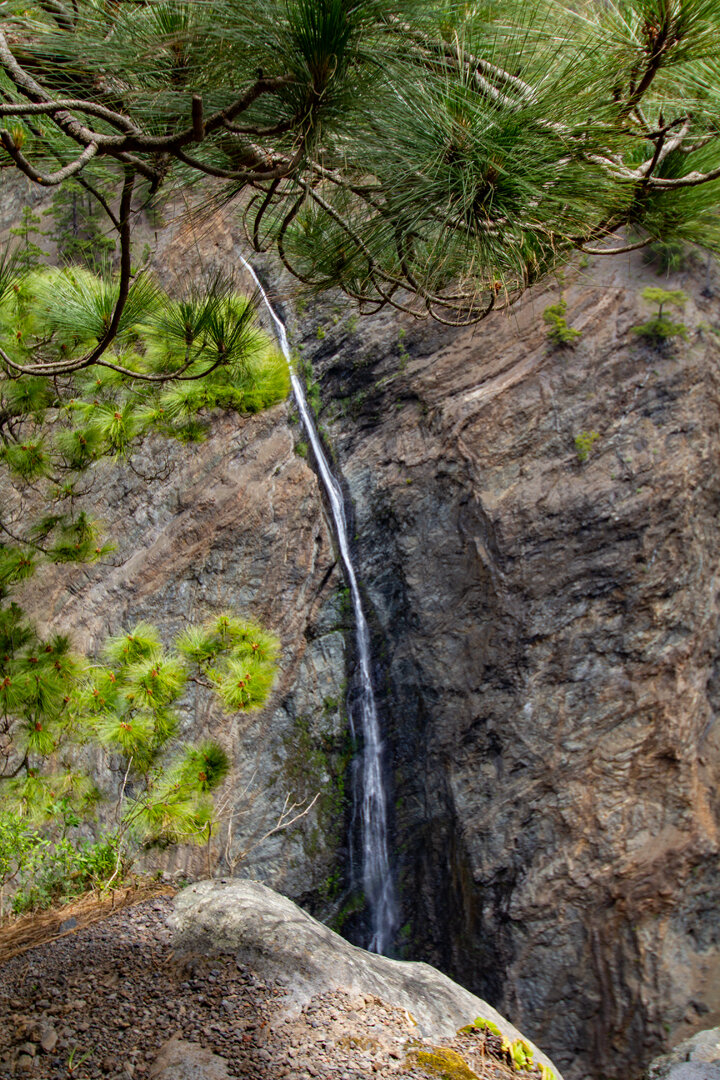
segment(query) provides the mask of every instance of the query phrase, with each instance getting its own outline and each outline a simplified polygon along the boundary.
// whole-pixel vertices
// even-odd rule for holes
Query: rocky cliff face
[[[686,315],[691,337],[660,353],[638,343],[630,328],[647,317],[637,293],[654,278],[638,261],[612,260],[592,265],[565,283],[569,322],[583,334],[574,351],[549,349],[541,311],[559,298],[560,284],[534,294],[508,317],[496,316],[472,331],[447,331],[384,314],[361,320],[331,300],[297,313],[296,335],[320,385],[310,389],[354,506],[356,550],[375,636],[376,673],[387,728],[405,955],[434,963],[488,1000],[552,1054],[567,1077],[633,1078],[665,1044],[720,1020],[718,801],[720,679],[718,675],[718,299],[701,296],[704,280],[671,281],[694,295]],[[28,588],[27,605],[48,625],[74,628],[77,643],[91,650],[109,633],[142,617],[158,623],[168,637],[186,621],[230,605],[271,626],[283,640],[283,669],[271,706],[241,723],[210,713],[187,714],[188,734],[219,733],[236,755],[227,808],[239,813],[230,858],[273,825],[285,799],[324,794],[298,832],[278,834],[252,853],[244,869],[328,916],[338,889],[346,826],[345,619],[341,585],[315,477],[293,447],[299,436],[282,407],[254,418],[218,418],[209,440],[197,449],[148,444],[130,466],[103,466],[90,496],[119,546],[111,567],[46,572]],[[240,239],[226,219],[214,219],[198,238],[179,223],[163,237],[156,263],[165,280],[234,262]],[[205,873],[205,854],[187,854],[180,865]],[[274,292],[283,299],[285,283],[273,274]]]
[[[267,707],[257,713],[229,718],[210,700],[187,698],[181,735],[196,740],[212,734],[229,749],[235,766],[218,799],[225,825],[210,849],[185,848],[159,858],[161,869],[197,876],[219,866],[224,871],[251,875],[303,901],[326,919],[337,914],[347,838],[346,785],[350,748],[346,710],[347,669],[345,641],[348,618],[343,599],[344,588],[315,475],[305,459],[295,452],[297,429],[290,402],[252,417],[214,416],[206,442],[191,446],[155,438],[140,446],[127,463],[104,461],[95,470],[85,504],[117,547],[106,563],[88,567],[45,567],[23,588],[22,603],[42,629],[69,631],[75,647],[93,655],[106,637],[143,619],[157,625],[166,644],[185,626],[228,608],[273,630],[282,641],[279,677]],[[167,286],[178,288],[210,269],[237,270],[231,219],[219,213],[199,236],[182,215],[183,206],[166,207],[169,224],[161,233],[152,272]],[[49,206],[23,178],[10,177],[0,196],[0,241],[18,219],[24,203],[33,202],[39,215]],[[93,765],[104,789],[112,792],[123,782],[116,761],[96,761]],[[261,839],[281,821],[294,818],[318,796],[310,811],[290,828]],[[135,248],[153,239],[154,228],[139,223]],[[3,490],[0,497],[17,499],[17,493]]]
[[[273,630],[281,640],[280,673],[270,703],[261,712],[227,717],[210,698],[188,696],[180,735],[195,740],[212,735],[228,747],[235,765],[218,799],[225,823],[210,851],[190,847],[161,859],[162,868],[196,875],[220,864],[224,871],[251,874],[303,899],[326,916],[331,912],[346,838],[344,785],[349,752],[345,708],[346,674],[342,585],[314,474],[294,449],[294,433],[288,422],[288,405],[249,417],[217,416],[205,443],[188,446],[156,439],[146,442],[127,464],[104,461],[95,471],[86,503],[117,548],[105,563],[87,567],[45,567],[25,586],[21,602],[44,630],[59,629],[70,632],[75,647],[94,655],[107,635],[144,620],[156,624],[167,644],[188,622],[199,622],[222,610],[231,609]],[[295,803],[290,819],[319,794],[313,808],[296,826],[255,844],[278,823],[285,807]],[[116,760],[94,762],[103,787],[110,792],[123,781]]]
[[[359,567],[375,614],[393,769],[396,836],[407,955],[430,960],[494,1003],[552,1053],[567,1076],[635,1077],[658,1047],[720,1017],[718,814],[718,475],[718,299],[701,296],[703,281],[679,280],[695,297],[685,313],[691,335],[660,352],[641,344],[630,328],[648,317],[638,290],[657,279],[637,260],[597,260],[565,286],[569,323],[583,332],[576,349],[549,349],[541,311],[559,298],[559,284],[533,295],[508,317],[497,316],[472,330],[439,333],[385,315],[360,323],[327,305],[304,337],[326,404],[322,416],[354,503]]]

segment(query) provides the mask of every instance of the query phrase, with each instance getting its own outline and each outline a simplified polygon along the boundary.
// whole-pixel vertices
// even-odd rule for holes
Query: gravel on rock
[[[419,1038],[411,1015],[370,996],[354,997],[340,991],[316,995],[300,1011],[285,990],[262,980],[248,967],[231,957],[175,957],[166,920],[173,902],[165,897],[130,906],[77,932],[36,947],[0,965],[0,1077],[42,1080],[151,1080],[152,1076],[168,1077],[174,1069],[161,1066],[178,1058],[178,1046],[193,1044],[197,1049],[184,1055],[197,1060],[197,1077],[227,1074],[245,1080],[417,1080],[445,1075],[417,1058],[433,1048]],[[478,1033],[458,1037],[447,1044],[467,1062],[466,1079],[477,1075],[482,1080],[509,1080],[514,1075],[503,1063],[488,1055],[493,1040]]]

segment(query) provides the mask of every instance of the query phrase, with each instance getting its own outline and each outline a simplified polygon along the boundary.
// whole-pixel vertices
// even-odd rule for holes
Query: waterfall
[[[358,664],[359,692],[350,711],[351,731],[355,737],[357,721],[363,737],[360,814],[363,888],[371,919],[371,934],[367,949],[382,954],[390,950],[398,920],[394,884],[389,864],[388,847],[387,801],[382,768],[383,748],[370,668],[370,636],[362,605],[357,578],[350,551],[346,516],[342,490],[331,470],[306,399],[303,384],[294,372],[285,325],[275,311],[252,266],[240,255],[240,260],[254,281],[273,322],[281,349],[288,363],[293,393],[301,418],[312,447],[322,483],[330,505],[337,541],[351,596],[354,615]]]

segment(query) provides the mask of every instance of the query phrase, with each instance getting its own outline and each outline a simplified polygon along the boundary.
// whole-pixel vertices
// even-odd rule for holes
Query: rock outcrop
[[[492,1023],[511,1042],[524,1036],[493,1008],[427,964],[388,959],[353,946],[284,897],[257,882],[242,880],[199,881],[183,890],[175,899],[175,910],[170,919],[176,952],[210,956],[232,953],[241,965],[247,965],[264,981],[288,989],[295,1001],[298,1013],[301,1006],[322,993],[341,991],[352,996],[370,995],[409,1012],[421,1036],[434,1041],[454,1037],[456,1030],[480,1017]],[[534,1060],[554,1071],[559,1080],[559,1072],[542,1051],[532,1045]]]
[[[152,1066],[149,1073],[150,1080],[231,1080],[225,1060],[209,1050],[175,1035],[163,1045]]]
[[[648,1070],[646,1080],[720,1080],[720,1028],[704,1030],[676,1045],[669,1054],[663,1055],[652,1062]]]
[[[588,269],[532,295],[513,312],[464,331],[424,330],[392,313],[358,321],[327,304],[302,339],[326,402],[322,417],[353,501],[360,574],[375,614],[385,717],[392,748],[396,843],[407,955],[428,960],[489,1000],[551,1052],[568,1076],[632,1078],[665,1045],[720,1017],[718,802],[720,760],[718,636],[718,551],[720,547],[719,302],[702,272],[662,282],[692,294],[684,316],[690,335],[659,350],[644,345],[631,328],[650,316],[638,293],[657,277],[637,259],[595,260]],[[564,290],[569,324],[583,333],[575,349],[552,349],[541,314]]]
[[[170,899],[158,898],[124,908],[83,926],[71,934],[40,943],[6,963],[0,956],[0,1077],[66,1080],[80,1061],[84,1080],[316,1080],[519,1080],[501,1035],[473,1024],[440,1041],[423,1037],[408,1010],[385,1003],[374,994],[323,988],[301,1004],[282,982],[268,981],[261,975],[276,947],[259,932],[265,943],[255,970],[242,944],[236,952],[179,953],[165,921]],[[529,1044],[521,1040],[513,1049],[532,1067],[521,1074],[525,1080],[549,1080],[547,1070],[534,1059],[528,1063]],[[257,921],[269,913],[265,897],[274,895],[259,887]],[[286,951],[280,929],[277,959]],[[324,939],[315,943],[321,952],[329,947]],[[286,927],[291,931],[297,924],[291,914]],[[50,1030],[55,1033],[55,1042],[44,1037]],[[339,950],[350,947],[336,938]]]

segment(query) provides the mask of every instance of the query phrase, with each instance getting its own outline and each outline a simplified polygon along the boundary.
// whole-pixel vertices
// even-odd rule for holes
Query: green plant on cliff
[[[541,277],[563,267],[578,249],[605,254],[662,241],[720,247],[717,180],[720,176],[720,84],[716,68],[720,13],[716,0],[590,0],[578,5],[545,0],[437,4],[434,0],[220,0],[58,1],[4,0],[0,30],[0,169],[14,169],[42,188],[111,177],[123,192],[107,203],[121,258],[120,310],[131,279],[130,232],[141,199],[210,177],[214,189],[197,203],[238,201],[252,246],[277,250],[285,265],[311,291],[335,285],[370,308],[390,305],[452,323],[476,321],[506,305]]]
[[[14,883],[14,910],[43,906],[57,897],[74,895],[89,884],[116,879],[129,869],[140,847],[209,841],[215,825],[212,794],[228,773],[229,759],[223,747],[213,740],[187,745],[179,736],[179,705],[189,697],[216,695],[228,712],[244,712],[263,705],[274,680],[278,640],[256,625],[224,612],[201,626],[190,626],[166,649],[154,627],[142,623],[106,641],[103,651],[104,663],[91,663],[70,652],[66,638],[42,639],[11,604],[0,625],[0,888]],[[81,765],[80,747],[89,747],[114,764],[115,784],[102,794]],[[81,836],[103,799],[113,806],[97,844],[90,844]]]
[[[502,1039],[502,1033],[499,1028],[494,1022],[482,1017],[477,1017],[472,1023],[460,1029],[460,1033],[471,1033],[476,1029],[496,1036]]]
[[[336,850],[341,841],[346,803],[346,782],[348,769],[356,748],[347,731],[347,717],[342,717],[341,724],[337,724],[332,715],[340,707],[336,704],[334,709],[323,707],[323,720],[313,723],[310,716],[296,716],[291,733],[286,737],[280,773],[284,782],[293,792],[296,799],[306,803],[316,794],[317,822],[303,831],[302,839],[305,852],[316,860],[321,854]]]
[[[0,475],[17,495],[4,501],[0,513],[0,587],[29,576],[39,562],[93,561],[107,556],[110,549],[100,538],[100,529],[83,508],[82,494],[87,472],[103,456],[127,458],[137,441],[153,433],[182,440],[202,439],[213,410],[257,411],[285,397],[290,381],[283,357],[255,323],[254,308],[225,281],[215,278],[208,289],[175,300],[168,297],[144,274],[133,284],[112,346],[104,353],[99,366],[88,364],[69,375],[58,372],[68,357],[93,355],[114,317],[118,280],[77,268],[21,272],[11,258],[0,264],[0,336],[9,339],[0,371]],[[22,372],[26,365],[39,369],[39,377]]]
[[[600,434],[596,431],[583,430],[574,437],[574,443],[578,459],[581,463],[585,463],[588,459],[595,443],[600,439]]]
[[[657,306],[657,311],[648,321],[632,328],[633,333],[655,346],[659,347],[676,337],[686,338],[688,332],[685,324],[673,322],[664,311],[665,306],[682,309],[689,298],[683,290],[666,290],[658,287],[648,286],[642,292],[642,297],[646,302]]]
[[[561,298],[559,302],[544,309],[543,314],[543,320],[548,327],[547,336],[548,340],[557,347],[572,346],[582,335],[580,330],[569,327],[566,319],[567,305],[565,299]]]

